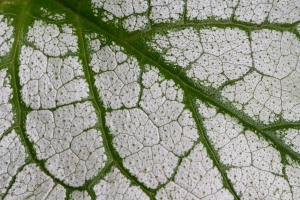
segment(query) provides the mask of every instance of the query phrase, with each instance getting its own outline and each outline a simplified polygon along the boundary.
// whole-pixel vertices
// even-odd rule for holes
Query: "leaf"
[[[300,95],[300,39],[300,4],[295,1],[241,1],[153,0],[71,0],[26,1],[0,0],[0,181],[0,199],[235,199],[300,199]]]

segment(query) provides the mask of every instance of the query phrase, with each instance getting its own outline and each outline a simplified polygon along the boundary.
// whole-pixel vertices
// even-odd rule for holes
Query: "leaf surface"
[[[300,153],[300,42],[299,38],[300,4],[296,1],[196,0],[80,0],[51,0],[42,2],[37,0],[16,1],[4,0],[0,2],[0,155],[1,171],[0,198],[5,199],[243,199],[300,199],[300,193]]]

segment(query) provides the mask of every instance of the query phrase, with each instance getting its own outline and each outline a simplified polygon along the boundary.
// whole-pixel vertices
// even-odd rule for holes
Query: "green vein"
[[[167,30],[175,28],[180,28],[196,26],[200,27],[203,26],[232,26],[243,29],[250,30],[255,30],[268,29],[280,31],[294,31],[295,27],[297,26],[298,22],[292,24],[286,25],[271,24],[267,23],[258,25],[256,24],[248,24],[239,22],[225,21],[226,22],[218,21],[201,21],[199,22],[191,22],[183,23],[171,24],[163,26],[161,26],[149,29],[133,36],[125,39],[124,40],[129,42],[137,39],[156,31],[160,31]]]
[[[199,119],[199,114],[197,111],[197,109],[194,104],[190,95],[191,94],[185,94],[187,95],[192,108],[192,110],[196,117],[195,118],[198,130],[200,130],[201,131],[204,145],[207,150],[209,155],[211,155],[211,158],[213,161],[218,170],[221,174],[222,178],[231,194],[233,195],[236,200],[239,199],[240,199],[233,187],[230,181],[227,176],[226,172],[222,169],[222,165],[216,154],[217,154],[213,149],[213,148],[207,136],[204,132],[205,131],[201,128],[201,124],[202,124]]]
[[[113,161],[118,167],[120,171],[122,171],[123,175],[137,185],[139,185],[144,192],[150,197],[152,196],[152,195],[144,185],[137,181],[137,179],[133,178],[125,169],[121,163],[120,165],[118,160],[119,160],[118,156],[116,156],[113,150],[112,143],[109,142],[109,138],[110,138],[109,134],[104,127],[106,127],[105,122],[105,117],[104,113],[106,113],[105,109],[103,107],[99,101],[99,98],[94,94],[97,94],[97,90],[94,86],[94,79],[91,74],[92,74],[90,67],[88,67],[87,59],[86,50],[85,44],[83,40],[83,30],[80,30],[80,36],[83,47],[82,46],[84,57],[84,63],[86,67],[88,84],[90,88],[91,93],[95,101],[96,108],[99,114],[100,122],[101,126],[101,130],[103,134],[103,139],[106,143],[106,148],[109,152],[110,155],[113,160]],[[78,20],[80,25],[82,24],[81,23],[79,19]]]
[[[289,128],[300,128],[300,122],[285,122],[283,123],[271,125],[266,126],[261,128],[261,130],[266,131],[271,130],[275,130]]]
[[[23,130],[25,126],[22,122],[25,120],[25,117],[21,104],[22,101],[20,91],[19,89],[20,87],[18,76],[18,56],[20,41],[21,41],[22,25],[24,25],[26,10],[27,12],[29,5],[30,7],[30,0],[26,1],[23,1],[24,5],[22,12],[19,17],[19,22],[16,28],[18,31],[16,34],[15,38],[15,42],[13,46],[14,52],[13,51],[12,61],[13,65],[12,70],[12,86],[14,91],[14,95],[17,102],[17,108],[16,110],[18,119],[18,123],[16,128],[20,131],[21,140],[22,139],[31,160],[38,165],[41,170],[48,176],[52,178],[54,182],[58,183],[65,187],[66,189],[71,187],[65,184],[61,181],[57,179],[51,174],[48,171],[45,167],[43,163],[36,158],[33,147],[30,142],[26,136],[25,131]]]

